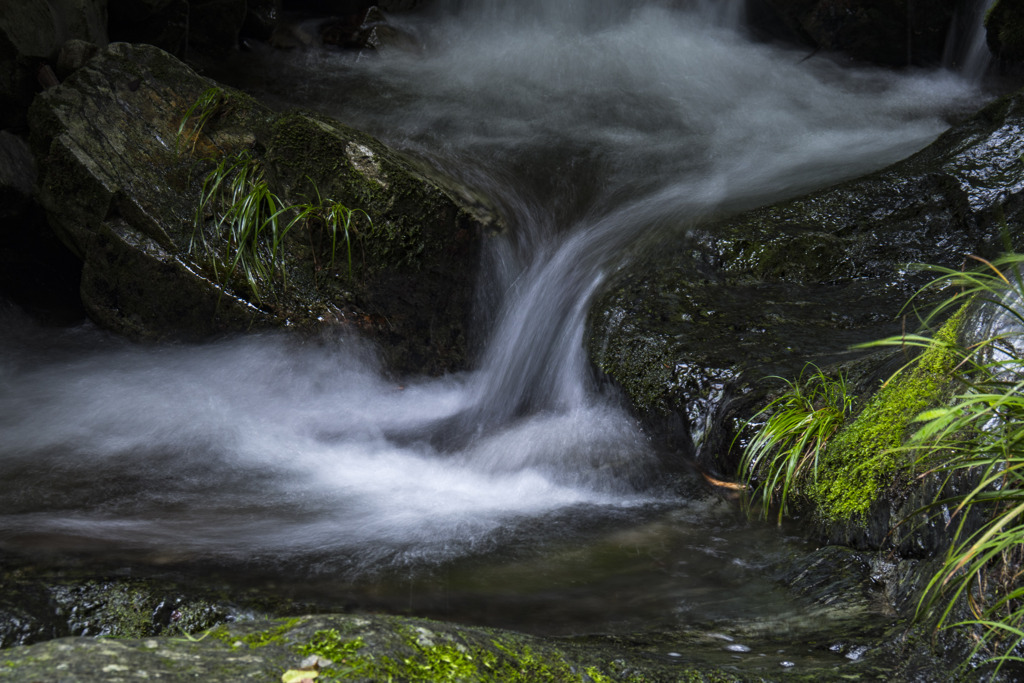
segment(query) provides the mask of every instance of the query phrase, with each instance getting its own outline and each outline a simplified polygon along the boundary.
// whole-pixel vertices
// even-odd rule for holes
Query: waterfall
[[[55,547],[106,547],[149,558],[172,548],[188,558],[310,566],[357,575],[446,562],[491,551],[511,538],[525,546],[544,536],[547,519],[601,520],[664,501],[658,458],[633,416],[595,386],[583,343],[591,299],[639,240],[666,243],[711,212],[735,212],[880,168],[922,148],[944,129],[949,104],[976,91],[949,72],[904,74],[842,67],[773,45],[751,42],[735,29],[743,2],[718,0],[525,0],[521,2],[449,0],[432,11],[401,18],[422,43],[419,51],[383,51],[373,60],[330,50],[247,52],[240,84],[272,104],[318,110],[435,164],[497,201],[508,219],[507,234],[493,239],[478,285],[488,313],[476,334],[481,352],[474,367],[452,377],[392,379],[377,366],[371,349],[346,336],[314,344],[270,334],[195,346],[137,346],[117,342],[89,327],[56,336],[0,311],[0,550],[41,539]]]
[[[972,0],[958,8],[948,35],[943,60],[943,66],[960,74],[972,81],[979,81],[985,75],[993,60],[993,56],[988,48],[985,24],[985,19],[988,12],[997,0]]]

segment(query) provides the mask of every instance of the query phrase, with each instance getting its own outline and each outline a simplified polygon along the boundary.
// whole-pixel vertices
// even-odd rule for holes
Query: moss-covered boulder
[[[110,639],[65,638],[0,651],[0,680],[23,681],[55,679],[78,682],[143,680],[290,681],[447,681],[508,683],[544,681],[550,683],[726,683],[746,681],[885,679],[896,667],[857,661],[863,649],[845,657],[821,643],[815,648],[827,654],[788,661],[779,641],[764,637],[764,648],[772,654],[761,656],[717,633],[694,630],[653,638],[642,646],[634,637],[577,639],[536,637],[503,630],[447,624],[423,619],[364,615],[327,615],[273,620],[234,622],[205,632],[176,638]]]
[[[137,339],[192,338],[269,326],[312,328],[340,325],[386,339],[391,366],[400,371],[439,371],[460,365],[465,359],[465,330],[481,240],[499,225],[478,200],[473,206],[459,196],[461,190],[427,179],[427,171],[370,137],[326,119],[296,114],[276,114],[240,92],[218,86],[158,48],[115,43],[59,86],[40,95],[30,109],[31,141],[41,167],[37,193],[54,230],[84,263],[81,296],[90,317],[104,326]],[[334,201],[367,217],[344,235],[324,233],[323,221],[299,221],[271,257],[273,268],[246,278],[231,249],[237,246],[227,234],[207,231],[223,217],[215,201],[199,207],[204,178],[221,163],[239,156],[251,160],[278,207]],[[298,210],[280,214],[281,233]],[[256,252],[267,255],[268,245],[256,240]]]
[[[727,454],[737,419],[751,413],[750,382],[770,373],[794,378],[805,361],[829,362],[847,359],[849,345],[898,333],[897,317],[905,301],[928,277],[907,264],[926,263],[958,267],[970,253],[993,254],[1001,250],[1003,231],[1019,242],[1024,231],[1024,139],[1018,134],[1024,123],[1024,91],[995,102],[912,157],[874,174],[801,197],[693,228],[658,245],[657,251],[632,263],[598,300],[591,312],[590,355],[596,364],[624,388],[636,411],[678,448],[692,447],[706,465],[731,473],[737,463]]]

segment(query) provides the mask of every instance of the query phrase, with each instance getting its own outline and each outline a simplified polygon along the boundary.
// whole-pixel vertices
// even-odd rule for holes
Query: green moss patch
[[[830,522],[863,521],[872,505],[878,498],[910,464],[905,454],[900,450],[912,420],[924,410],[937,404],[948,390],[951,372],[960,358],[953,348],[966,318],[966,308],[961,308],[935,335],[936,344],[925,350],[915,364],[887,381],[865,406],[860,415],[833,439],[819,465],[819,475],[806,491],[822,518]]]

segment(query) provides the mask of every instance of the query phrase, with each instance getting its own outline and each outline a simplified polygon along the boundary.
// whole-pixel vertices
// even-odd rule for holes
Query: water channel
[[[13,308],[0,309],[0,542],[5,553],[57,562],[70,556],[106,566],[171,567],[200,576],[269,582],[285,593],[337,608],[382,609],[553,634],[658,632],[695,624],[727,631],[741,618],[779,634],[815,616],[814,610],[778,583],[772,569],[803,546],[787,531],[747,520],[738,508],[660,470],[661,460],[616,395],[596,385],[582,346],[589,300],[638,240],[675,234],[708,216],[733,212],[877,169],[920,149],[984,97],[976,85],[951,71],[893,71],[843,65],[827,57],[755,41],[741,30],[739,3],[487,1],[435,3],[434,10],[391,17],[415,46],[372,55],[316,48],[283,52],[257,45],[237,58],[226,78],[276,106],[299,106],[324,112],[425,160],[494,199],[510,226],[480,264],[475,366],[459,375],[393,379],[380,369],[373,348],[349,337],[304,341],[264,334],[199,346],[138,346],[85,325],[58,329],[40,325]],[[456,423],[460,438],[439,443],[431,429]]]

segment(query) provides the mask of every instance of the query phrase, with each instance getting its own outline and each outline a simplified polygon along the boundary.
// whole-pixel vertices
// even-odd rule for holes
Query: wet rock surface
[[[500,225],[484,206],[470,206],[424,176],[413,164],[369,137],[328,120],[299,115],[277,115],[241,93],[221,89],[215,115],[185,141],[180,128],[191,106],[214,86],[160,49],[116,43],[62,85],[37,98],[31,112],[33,146],[40,163],[39,199],[55,231],[84,263],[81,292],[88,315],[102,325],[136,339],[192,338],[269,326],[313,328],[338,325],[384,337],[393,369],[438,372],[465,362],[464,339],[474,271],[481,240]],[[297,228],[287,244],[287,284],[264,298],[238,281],[221,282],[190,247],[203,177],[219,160],[243,150],[254,151],[284,202],[309,201],[315,193],[365,211],[370,223],[351,242],[355,267],[351,269],[336,243]]]
[[[544,639],[494,629],[460,626],[413,618],[353,615],[325,615],[231,623],[194,636],[173,638],[114,639],[63,638],[39,644],[0,651],[0,679],[25,680],[57,674],[65,680],[96,681],[151,679],[178,681],[200,676],[217,680],[279,680],[288,675],[299,681],[304,675],[321,680],[377,681],[381,680],[552,681],[771,681],[817,677],[817,681],[846,676],[880,675],[882,670],[817,644],[817,656],[775,649],[771,656],[764,654],[774,639],[753,636],[740,642],[715,632],[676,633],[641,646],[630,638]]]
[[[697,227],[664,241],[622,272],[592,309],[589,348],[593,361],[624,389],[633,406],[671,446],[683,445],[708,467],[731,473],[736,465],[727,454],[738,418],[751,414],[758,395],[750,387],[765,375],[795,376],[807,360],[823,364],[851,359],[849,346],[898,333],[902,323],[897,319],[904,303],[931,276],[908,266],[918,263],[959,267],[970,254],[992,255],[1003,249],[1002,234],[1019,244],[1024,215],[1024,137],[1024,92],[995,102],[909,159],[866,177],[784,202]]]

